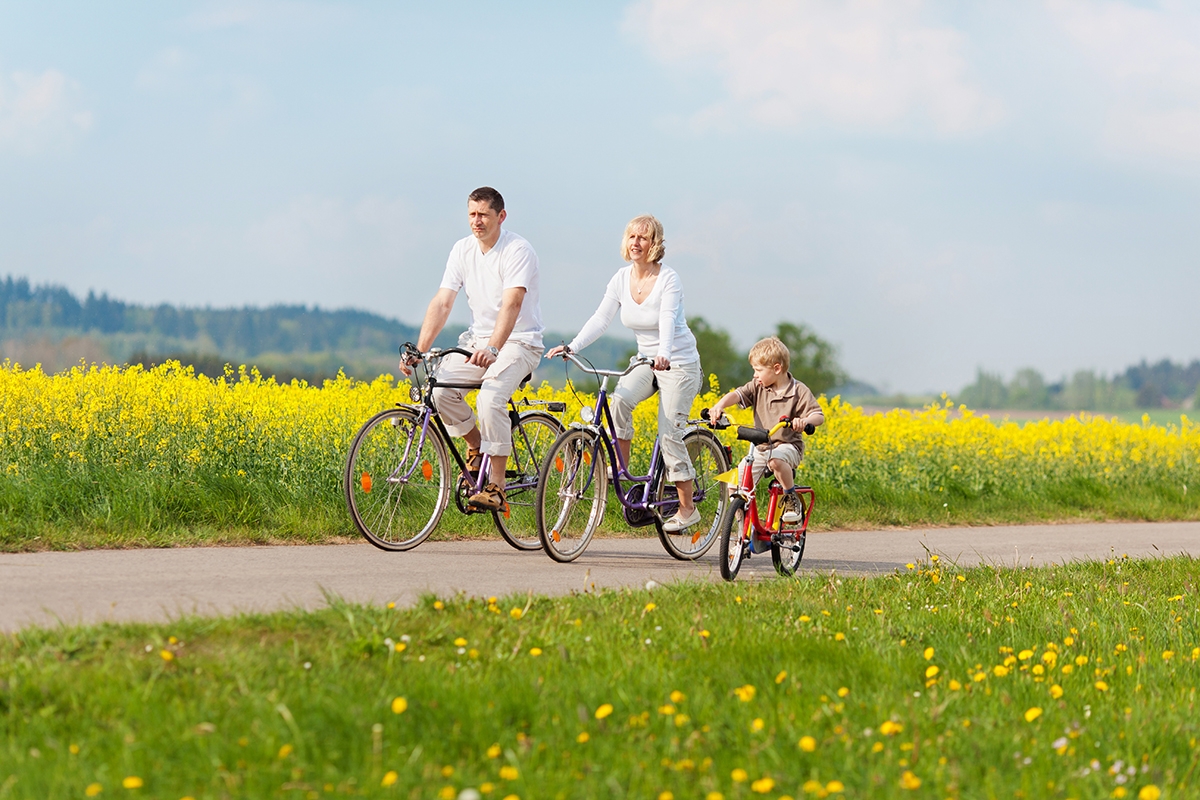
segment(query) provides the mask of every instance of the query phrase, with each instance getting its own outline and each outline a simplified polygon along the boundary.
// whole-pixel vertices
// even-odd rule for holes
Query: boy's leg
[[[802,515],[799,502],[794,485],[793,472],[800,462],[800,453],[798,448],[789,444],[779,444],[772,449],[770,465],[777,479],[784,490],[782,510],[782,521],[787,524],[795,524],[802,521]]]

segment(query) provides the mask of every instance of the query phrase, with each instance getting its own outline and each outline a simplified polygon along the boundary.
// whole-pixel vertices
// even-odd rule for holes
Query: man
[[[465,289],[472,318],[470,328],[459,338],[459,346],[474,353],[468,359],[457,353],[446,357],[438,374],[439,381],[458,383],[483,382],[477,396],[478,424],[464,398],[465,390],[437,389],[433,398],[450,434],[464,438],[468,445],[467,467],[473,472],[480,469],[484,452],[491,458],[486,488],[467,499],[470,506],[483,510],[502,510],[505,506],[505,469],[512,446],[507,402],[520,383],[540,363],[543,327],[540,313],[538,258],[527,240],[501,227],[506,217],[502,195],[492,187],[480,187],[468,196],[468,217],[472,234],[453,245],[440,287],[427,309],[417,344],[419,350],[426,353],[444,327],[460,289]],[[400,372],[410,376],[412,364],[406,359],[400,362]]]

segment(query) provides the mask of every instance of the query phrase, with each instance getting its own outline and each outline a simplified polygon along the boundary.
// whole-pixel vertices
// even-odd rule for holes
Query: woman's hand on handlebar
[[[559,345],[547,351],[544,357],[547,359],[552,359],[558,357],[566,358],[566,356],[572,352],[567,345]]]
[[[661,356],[656,356],[652,364],[652,369],[656,371],[669,371],[671,367],[669,358]]]

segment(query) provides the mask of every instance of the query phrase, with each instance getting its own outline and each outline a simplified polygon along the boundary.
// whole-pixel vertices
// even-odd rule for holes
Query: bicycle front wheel
[[[716,480],[716,476],[728,470],[730,466],[725,448],[711,432],[697,428],[685,435],[684,440],[695,475],[693,486],[696,507],[702,516],[699,522],[678,532],[665,532],[661,518],[655,521],[661,543],[672,556],[681,560],[694,560],[702,557],[717,540],[728,499],[729,490],[726,484]],[[657,497],[662,498],[667,490],[664,471],[658,485]]]
[[[608,484],[605,453],[601,439],[589,430],[571,428],[559,436],[542,463],[536,503],[538,532],[543,548],[552,559],[562,563],[573,561],[583,553],[603,518]]]
[[[423,415],[413,409],[402,407],[380,412],[365,423],[352,442],[344,476],[344,489],[348,508],[357,528],[370,543],[384,550],[403,551],[415,547],[427,538],[437,525],[450,497],[449,460],[444,440],[432,426],[423,426]]]
[[[512,451],[507,461],[505,489],[507,508],[493,513],[495,523],[502,537],[513,547],[519,550],[535,550],[541,548],[536,512],[538,480],[541,466],[546,454],[563,430],[562,424],[553,416],[544,412],[532,411],[521,415],[518,422],[512,426]]]
[[[786,523],[782,525],[780,532],[772,536],[771,552],[773,565],[778,573],[782,576],[789,577],[795,575],[802,560],[806,541],[806,522],[801,522],[798,527],[790,527]],[[811,508],[811,500],[807,505],[804,494],[798,494],[797,498],[803,515],[803,519],[807,519]]]
[[[736,497],[730,502],[728,511],[723,518],[721,525],[719,553],[720,557],[720,573],[724,580],[731,581],[735,579],[742,563],[745,552],[745,533],[747,521],[746,501],[740,497]]]

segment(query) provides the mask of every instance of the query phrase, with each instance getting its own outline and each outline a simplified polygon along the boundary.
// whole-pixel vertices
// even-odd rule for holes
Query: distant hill
[[[29,367],[40,362],[48,373],[68,368],[81,361],[112,363],[156,363],[171,357],[196,365],[199,371],[212,372],[225,363],[258,365],[265,374],[274,374],[281,379],[300,377],[316,382],[341,370],[365,380],[386,372],[395,373],[398,345],[417,338],[418,327],[373,313],[352,309],[326,310],[316,307],[285,305],[220,309],[134,304],[90,292],[82,300],[61,285],[31,285],[28,279],[9,276],[0,281],[0,356]],[[632,341],[607,336],[587,351],[600,364],[615,360],[634,346]],[[462,327],[448,327],[437,342],[441,347],[455,343]],[[562,373],[549,365],[540,372],[551,378]],[[546,343],[556,342],[564,336],[547,332]]]

